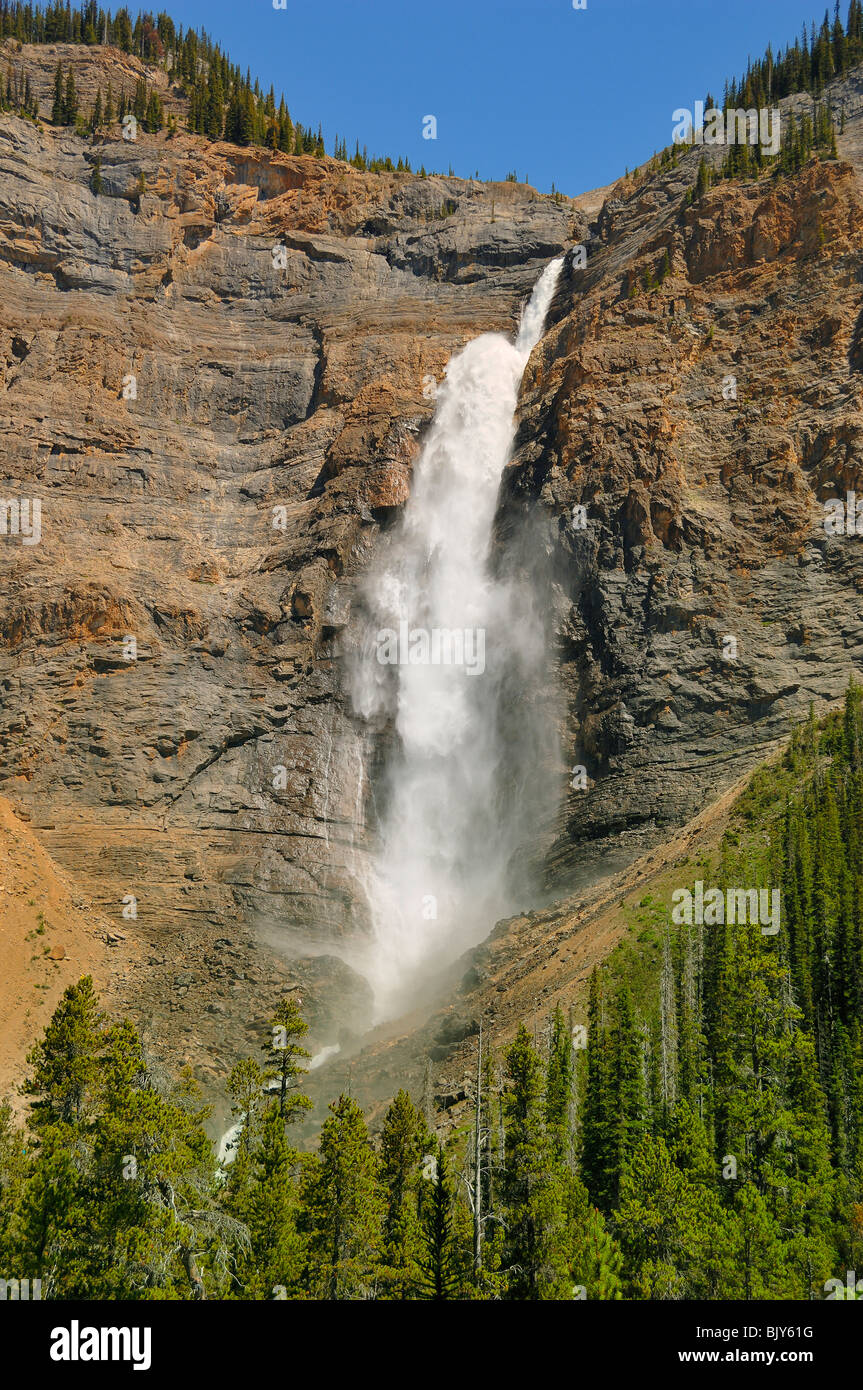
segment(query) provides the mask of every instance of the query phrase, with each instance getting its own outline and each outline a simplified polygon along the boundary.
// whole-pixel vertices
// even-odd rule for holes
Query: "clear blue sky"
[[[242,67],[285,94],[292,116],[307,125],[322,122],[328,154],[335,134],[368,146],[369,154],[407,156],[413,165],[500,180],[511,169],[545,193],[554,184],[569,195],[604,185],[670,142],[673,109],[691,106],[709,90],[721,98],[723,81],[744,71],[748,56],[760,57],[769,41],[782,48],[814,18],[820,26],[826,5],[808,0],[587,0],[587,10],[574,11],[571,0],[288,0],[284,11],[265,0],[159,0],[178,24],[205,29]],[[422,119],[429,114],[437,118],[437,141],[422,139]],[[844,22],[848,0],[840,0]]]

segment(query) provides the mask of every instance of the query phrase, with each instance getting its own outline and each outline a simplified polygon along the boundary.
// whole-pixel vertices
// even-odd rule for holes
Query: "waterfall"
[[[515,734],[506,714],[505,693],[537,671],[544,649],[542,623],[520,586],[491,572],[490,553],[500,480],[511,449],[519,387],[530,353],[540,336],[562,263],[561,257],[545,267],[524,310],[515,344],[501,334],[483,334],[450,360],[437,396],[433,421],[414,469],[411,495],[393,532],[386,538],[361,595],[362,624],[349,665],[354,712],[380,731],[394,732],[385,771],[376,855],[365,883],[373,935],[363,968],[375,991],[379,1017],[397,1012],[424,979],[484,937],[496,919],[514,909],[510,868],[513,855],[534,827],[527,822],[535,803],[513,777],[514,749],[530,747],[525,728]]]

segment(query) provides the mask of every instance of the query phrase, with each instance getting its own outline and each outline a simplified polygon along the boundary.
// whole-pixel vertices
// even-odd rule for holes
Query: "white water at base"
[[[217,1160],[220,1167],[224,1168],[234,1161],[240,1136],[242,1132],[243,1126],[242,1121],[233,1125],[221,1135],[217,1148]]]
[[[363,969],[375,990],[377,1018],[393,1015],[429,974],[481,940],[497,918],[514,909],[508,879],[509,861],[533,828],[525,823],[530,798],[500,795],[512,749],[501,722],[501,690],[506,682],[537,670],[543,648],[542,625],[514,586],[490,574],[489,558],[500,480],[512,446],[518,390],[530,353],[540,337],[563,258],[546,266],[524,311],[515,344],[501,334],[486,334],[468,344],[448,365],[429,434],[414,469],[412,492],[403,514],[363,592],[368,619],[351,666],[354,711],[369,721],[393,720],[398,743],[388,766],[385,804],[374,867],[364,884],[374,935]],[[485,644],[484,669],[471,672],[462,664],[381,664],[377,653],[381,630],[401,631],[483,632]]]
[[[338,1054],[341,1050],[341,1044],[335,1043],[324,1047],[312,1056],[310,1060],[308,1070],[312,1071],[323,1065],[330,1057]]]

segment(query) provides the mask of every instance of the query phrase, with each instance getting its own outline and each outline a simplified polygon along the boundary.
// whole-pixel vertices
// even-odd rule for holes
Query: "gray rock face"
[[[194,1062],[205,1081],[225,1074],[224,1060],[245,1048],[292,977],[290,957],[329,949],[367,929],[357,882],[368,847],[361,828],[364,740],[341,694],[336,644],[350,617],[353,582],[373,552],[378,531],[408,495],[411,465],[432,409],[423,378],[440,376],[451,353],[483,330],[510,330],[545,260],[585,226],[576,210],[525,188],[400,175],[364,175],[328,159],[292,158],[179,136],[86,142],[6,115],[0,119],[0,407],[6,445],[3,497],[41,500],[41,541],[0,536],[0,791],[26,810],[53,857],[86,881],[100,909],[153,948],[128,1006],[145,1020],[170,1063]],[[357,1028],[361,981],[346,996],[344,1027]],[[97,156],[103,192],[90,189]],[[321,1003],[328,1032],[339,1022]]]
[[[616,189],[593,230],[586,270],[566,269],[551,316],[557,320],[537,350],[523,397],[518,447],[507,476],[501,536],[527,513],[538,518],[539,552],[547,557],[549,629],[557,651],[550,680],[561,680],[568,700],[560,744],[585,771],[580,781],[561,768],[562,808],[558,825],[538,832],[535,855],[543,858],[550,891],[581,887],[667,835],[769,752],[814,705],[837,700],[863,663],[863,543],[858,535],[827,533],[824,503],[863,490],[860,424],[863,386],[857,350],[860,318],[860,183],[855,164],[814,161],[796,178],[719,185],[688,207],[701,152],[691,151],[674,167]],[[848,119],[839,156],[857,158],[861,114]]]

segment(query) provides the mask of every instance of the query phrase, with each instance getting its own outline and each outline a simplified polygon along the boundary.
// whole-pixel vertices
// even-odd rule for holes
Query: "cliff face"
[[[0,117],[0,409],[7,446],[3,497],[41,500],[41,542],[2,538],[0,617],[0,789],[27,816],[54,860],[85,882],[98,907],[147,949],[122,1002],[148,1022],[170,1064],[191,1060],[209,1082],[258,1027],[291,978],[283,957],[362,931],[350,873],[367,849],[355,828],[364,752],[340,694],[334,648],[349,611],[351,585],[407,493],[412,461],[433,408],[432,387],[453,351],[484,330],[510,330],[542,266],[587,225],[575,208],[520,187],[358,172],[328,159],[296,158],[176,136],[85,143],[72,134]],[[331,983],[306,966],[312,1013],[330,988],[340,1022],[362,1022],[367,995],[334,964]],[[88,53],[78,89],[123,85],[127,56]],[[77,63],[80,49],[37,49],[44,111],[56,58]],[[91,191],[97,157],[103,191]]]
[[[588,244],[587,268],[565,267],[546,333],[525,374],[516,451],[506,475],[499,520],[501,546],[529,511],[547,588],[552,654],[546,679],[565,693],[558,823],[538,827],[534,849],[551,894],[589,883],[670,833],[781,739],[811,701],[838,698],[860,656],[863,553],[856,537],[825,535],[822,501],[863,485],[859,150],[863,149],[860,82],[842,84],[847,123],[838,163],[814,163],[794,180],[720,184],[688,208],[699,152],[664,173],[614,187],[589,229],[596,203],[542,198],[522,186],[358,172],[328,159],[293,158],[175,135],[85,143],[68,133],[0,116],[0,411],[7,445],[3,497],[41,500],[41,543],[0,537],[0,790],[31,823],[42,846],[125,934],[112,944],[114,1000],[142,1020],[169,1066],[189,1061],[210,1089],[250,1045],[287,983],[302,985],[317,1044],[367,1021],[368,991],[341,963],[309,960],[366,929],[353,878],[369,848],[361,828],[372,757],[341,691],[339,653],[355,584],[408,493],[412,463],[433,408],[431,385],[455,350],[484,330],[510,330],[544,263],[575,241]],[[108,82],[131,89],[137,61],[109,50],[14,49],[46,110],[56,58],[74,63],[86,103]],[[632,291],[668,254],[669,271],[657,289]],[[501,928],[496,938],[511,970],[521,957]],[[588,790],[567,790],[572,765],[586,768]],[[539,1002],[526,984],[518,1008]],[[487,987],[476,1008],[494,1014]]]
[[[859,536],[827,534],[824,503],[863,486],[863,359],[860,354],[861,193],[857,167],[846,159],[811,164],[794,179],[718,184],[692,206],[685,205],[702,152],[692,150],[675,168],[607,201],[593,230],[586,269],[568,267],[554,310],[556,321],[537,351],[525,386],[518,447],[507,477],[504,519],[539,504],[555,574],[550,593],[557,635],[558,675],[569,698],[563,745],[587,772],[588,790],[570,789],[546,866],[551,883],[581,884],[667,834],[767,752],[814,703],[836,699],[861,665],[863,552]],[[839,155],[858,156],[859,106],[854,82],[832,94],[849,116]]]

